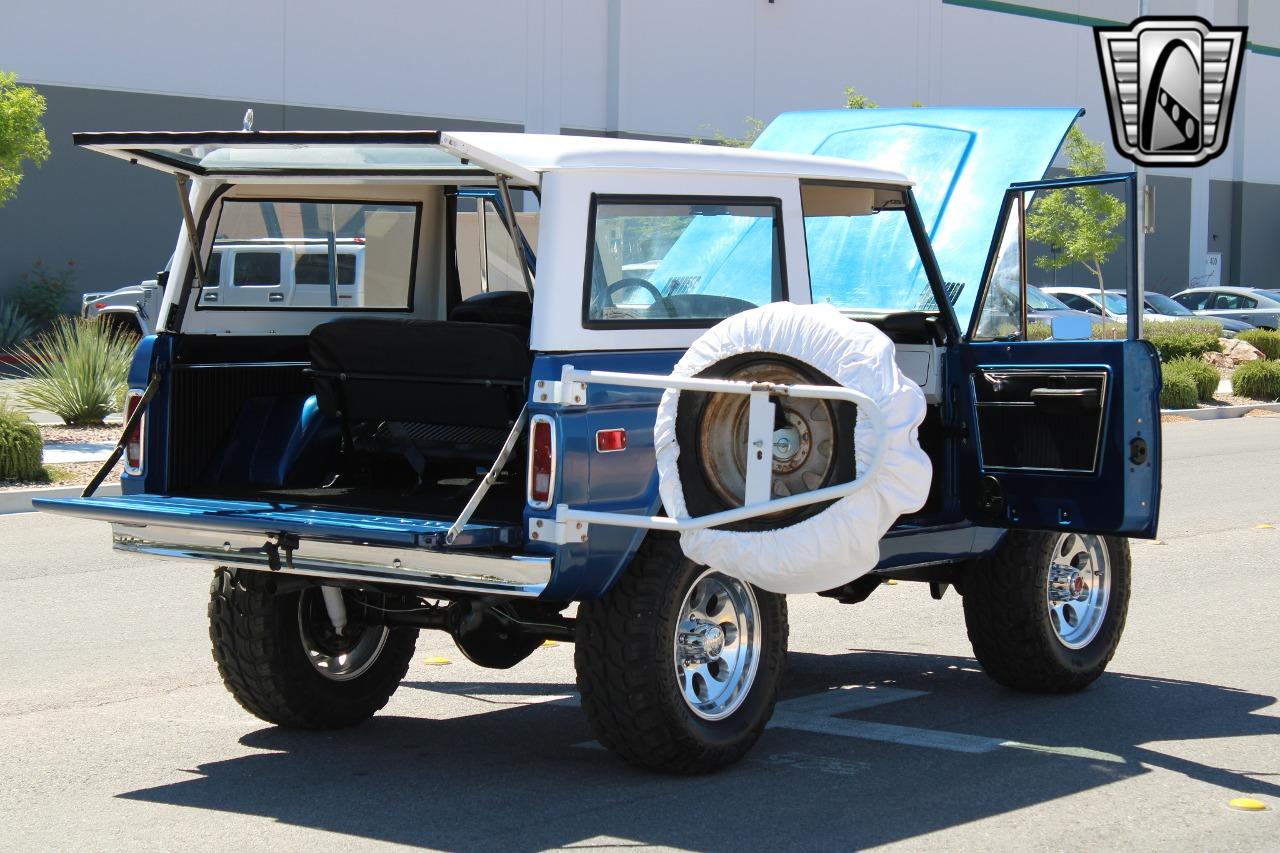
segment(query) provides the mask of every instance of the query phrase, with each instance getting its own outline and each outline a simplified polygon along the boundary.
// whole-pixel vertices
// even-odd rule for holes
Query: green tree
[[[850,109],[874,109],[880,105],[861,93],[854,87],[850,86],[845,88],[844,92],[845,98],[845,108]]]
[[[38,166],[49,158],[49,145],[40,120],[46,109],[45,99],[34,88],[18,85],[14,73],[0,72],[0,206],[15,196],[23,175],[23,161],[30,161]]]
[[[708,124],[704,124],[699,128],[710,130],[716,143],[722,146],[738,148],[749,148],[764,129],[765,121],[752,116],[747,116],[744,120],[747,129],[742,136],[735,137],[727,135],[723,131]],[[695,137],[688,140],[694,144],[700,144],[705,140],[700,137]]]
[[[1047,192],[1036,199],[1027,217],[1026,235],[1028,239],[1048,246],[1052,253],[1036,258],[1035,264],[1043,270],[1057,270],[1078,262],[1094,276],[1100,289],[1104,287],[1102,268],[1107,259],[1124,240],[1119,228],[1126,216],[1126,203],[1098,187],[1075,187]],[[1078,127],[1072,127],[1068,134],[1065,148],[1069,159],[1068,170],[1072,176],[1081,177],[1099,174],[1106,169],[1102,143],[1089,139]]]

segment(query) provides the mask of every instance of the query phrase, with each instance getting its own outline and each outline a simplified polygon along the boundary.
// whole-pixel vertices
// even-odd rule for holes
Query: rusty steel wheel
[[[678,463],[686,504],[691,514],[697,516],[744,504],[749,400],[745,395],[683,392],[680,399],[677,418],[677,437],[681,450]],[[857,410],[853,405],[820,400],[776,397],[772,448],[773,496],[780,497],[807,492],[854,478],[854,428]],[[829,378],[791,358],[773,354],[748,354],[727,359],[698,375],[705,377],[787,384],[834,384]],[[726,527],[741,530],[776,528],[809,517],[829,505],[824,503],[764,516]]]

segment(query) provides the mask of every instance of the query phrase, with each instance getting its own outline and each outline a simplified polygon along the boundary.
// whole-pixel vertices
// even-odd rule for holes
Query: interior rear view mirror
[[[1073,316],[1069,315],[1053,317],[1051,321],[1051,337],[1055,340],[1083,340],[1091,338],[1093,323],[1089,318],[1081,316]]]

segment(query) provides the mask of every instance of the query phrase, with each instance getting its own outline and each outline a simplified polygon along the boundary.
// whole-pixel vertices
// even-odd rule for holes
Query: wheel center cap
[[[707,622],[700,622],[681,634],[679,639],[682,655],[688,663],[703,663],[718,659],[724,648],[725,638],[722,629],[717,625]]]
[[[799,451],[801,442],[798,431],[792,427],[786,427],[773,431],[773,455],[775,460],[783,462],[790,461]]]
[[[721,629],[717,626],[708,626],[703,635],[703,646],[706,654],[709,659],[717,659],[723,650],[724,642],[724,635]]]

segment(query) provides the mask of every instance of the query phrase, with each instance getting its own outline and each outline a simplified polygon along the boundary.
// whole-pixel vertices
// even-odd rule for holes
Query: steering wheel
[[[660,305],[669,319],[676,316],[665,298],[655,286],[647,280],[639,277],[628,277],[609,284],[606,289],[606,294],[612,307],[617,307],[612,298],[616,292],[631,288],[639,288],[644,290],[652,296],[654,305]]]

